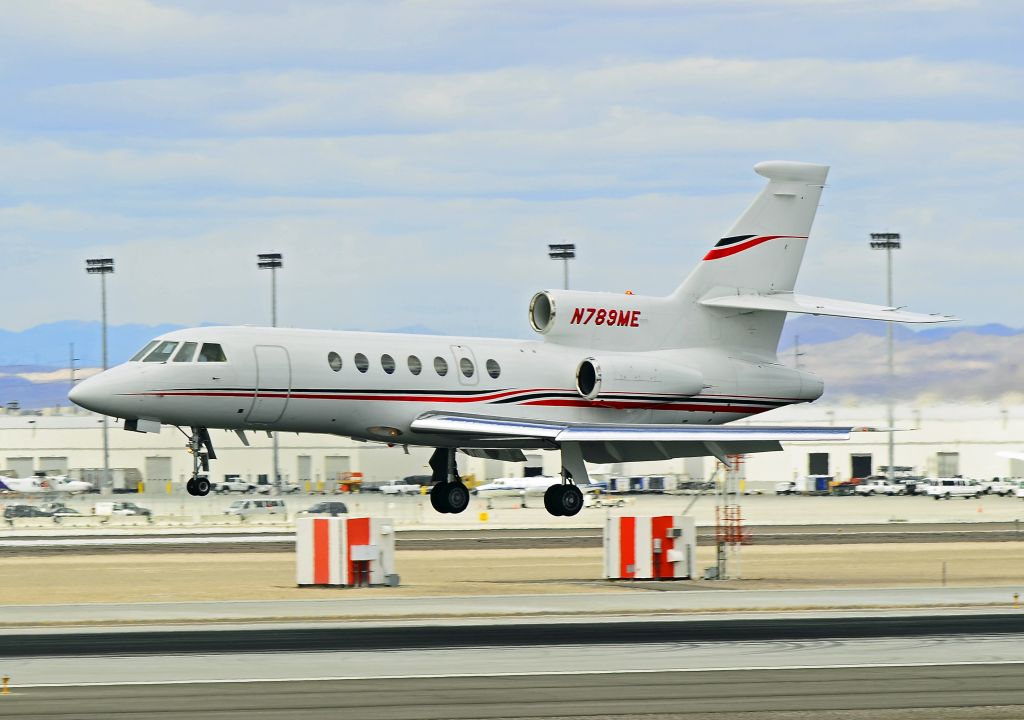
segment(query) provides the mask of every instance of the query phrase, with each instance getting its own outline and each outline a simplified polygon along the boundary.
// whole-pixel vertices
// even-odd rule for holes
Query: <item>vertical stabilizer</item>
[[[754,171],[768,179],[768,183],[745,212],[713,247],[673,295],[674,300],[684,305],[691,305],[710,295],[779,293],[793,290],[829,167],[825,165],[784,161],[770,161],[757,164]],[[736,312],[699,307],[694,329],[702,342],[742,348],[760,354],[774,355],[785,316],[784,312]]]

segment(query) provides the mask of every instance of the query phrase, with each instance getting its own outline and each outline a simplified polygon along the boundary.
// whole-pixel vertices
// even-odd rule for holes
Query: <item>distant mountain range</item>
[[[899,325],[894,326],[896,369],[895,395],[905,399],[931,395],[948,400],[967,399],[991,400],[1014,393],[1024,396],[1024,330],[995,324],[975,326],[944,325],[918,330]],[[885,322],[802,316],[788,319],[780,343],[780,361],[814,371],[826,381],[826,398],[850,397],[876,399],[886,395]],[[20,332],[0,331],[0,405],[15,401],[27,409],[67,404],[69,344],[74,342],[78,368],[97,368],[100,364],[100,325],[96,322],[68,321],[41,325]],[[153,337],[183,327],[168,325],[118,325],[107,328],[110,365],[125,361]],[[392,332],[441,334],[428,327],[410,326]]]

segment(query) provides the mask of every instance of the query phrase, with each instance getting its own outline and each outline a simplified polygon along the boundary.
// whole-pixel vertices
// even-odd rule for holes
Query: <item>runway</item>
[[[163,528],[92,530],[49,530],[45,533],[28,530],[0,532],[0,551],[6,556],[30,555],[168,552],[198,553],[290,551],[294,549],[294,532],[291,525],[283,524],[278,527],[248,528],[193,528],[187,531]],[[843,524],[777,525],[749,526],[750,542],[759,545],[822,545],[879,543],[1006,542],[1024,539],[1019,522],[880,524],[847,525]],[[603,528],[572,527],[568,528],[540,527],[536,528],[510,528],[397,530],[396,549],[402,550],[559,548],[602,547]],[[714,545],[714,528],[698,528],[698,544]]]

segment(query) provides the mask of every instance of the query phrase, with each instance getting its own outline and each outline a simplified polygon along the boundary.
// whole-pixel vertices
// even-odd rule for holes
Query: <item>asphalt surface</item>
[[[154,655],[234,653],[271,653],[350,650],[379,651],[431,648],[491,648],[557,645],[793,641],[933,636],[1024,635],[1024,612],[945,615],[775,618],[771,619],[681,620],[610,622],[544,622],[505,624],[474,624],[454,629],[450,624],[387,627],[284,627],[232,629],[194,628],[178,630],[113,630],[101,632],[22,633],[0,636],[0,658],[22,658],[51,656]]]
[[[611,717],[669,712],[673,717],[698,717],[707,713],[754,712],[749,720],[769,716],[772,711],[815,711],[834,719],[843,717],[842,710],[875,710],[874,718],[892,717],[882,712],[894,708],[933,708],[930,718],[960,717],[954,709],[973,706],[1024,706],[1020,665],[957,666],[836,668],[805,668],[777,670],[593,674],[587,673],[545,676],[465,677],[425,677],[378,679],[82,687],[28,688],[0,698],[0,712],[4,717],[91,718],[294,718],[358,718],[362,720],[430,720],[449,718]]]
[[[203,533],[166,531],[110,534],[87,533],[59,536],[27,533],[0,538],[0,556],[47,555],[71,553],[210,552],[281,552],[294,550],[293,529],[289,526],[232,532]],[[1024,540],[1020,522],[986,522],[982,523],[937,523],[848,525],[844,524],[747,526],[751,544],[759,545],[857,544],[868,543],[1006,542]],[[469,530],[399,530],[396,534],[396,550],[564,548],[602,547],[603,528],[545,528],[499,529],[486,528]],[[698,545],[714,545],[714,528],[698,528]]]

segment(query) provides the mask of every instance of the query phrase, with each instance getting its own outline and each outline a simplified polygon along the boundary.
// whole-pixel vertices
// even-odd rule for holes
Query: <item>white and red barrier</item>
[[[296,520],[297,585],[310,585],[355,586],[397,584],[397,577],[394,573],[394,537],[393,524],[390,519],[359,517],[332,517],[302,516]]]
[[[693,577],[696,570],[696,535],[695,522],[692,517],[678,516],[611,516],[607,519],[604,540],[605,577],[611,579],[677,579]]]

